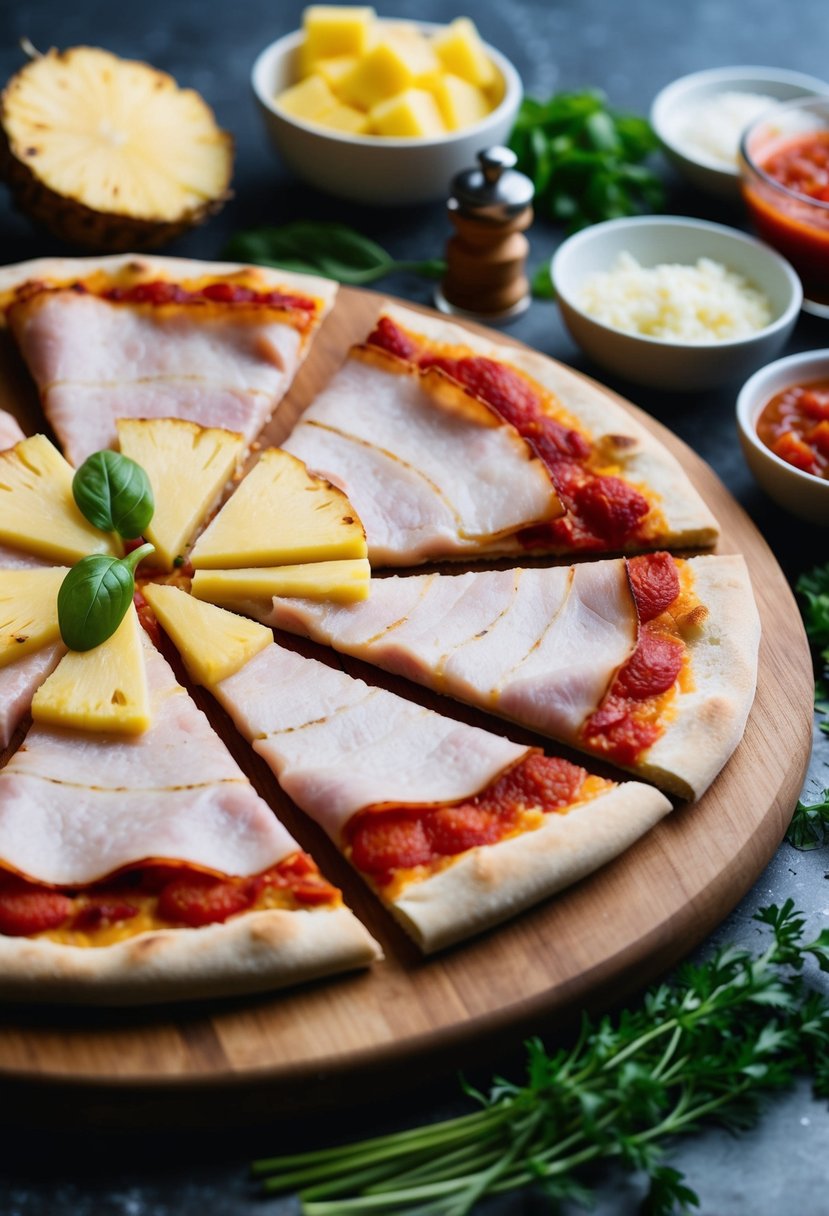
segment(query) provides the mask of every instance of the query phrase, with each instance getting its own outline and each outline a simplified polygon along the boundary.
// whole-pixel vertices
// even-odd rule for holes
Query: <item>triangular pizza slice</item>
[[[635,552],[668,546],[694,547],[711,545],[719,534],[716,522],[675,458],[607,392],[551,360],[524,348],[497,343],[443,320],[386,304],[364,344],[353,348],[345,364],[305,412],[283,447],[347,492],[366,529],[372,565],[410,565],[436,559],[504,555]]]
[[[240,602],[235,607],[269,624],[301,634],[624,767],[682,797],[699,797],[723,766],[741,738],[755,691],[760,624],[743,557],[708,555],[684,560],[660,553],[560,566],[446,575],[399,576],[374,579],[368,600],[342,607],[299,598]]]
[[[322,826],[424,951],[434,951],[500,922],[581,878],[626,849],[671,808],[666,797],[637,781],[620,784],[589,773],[584,767],[443,716],[271,642],[231,675],[207,685],[298,806]],[[210,631],[218,633],[217,609],[190,599],[183,591],[166,588],[153,602],[161,624],[174,637],[192,678],[203,678],[201,651],[205,634],[191,629],[193,611],[210,612]],[[234,615],[224,612],[227,630],[234,631]]]
[[[38,388],[45,414],[70,461],[77,465],[93,451],[115,446],[117,418],[175,417],[241,433],[249,444],[264,426],[290,384],[337,292],[331,280],[265,268],[141,255],[121,256],[83,259],[42,259],[0,269],[0,302],[15,341]]]
[[[258,794],[151,642],[142,637],[152,709],[152,726],[134,739],[35,724],[0,775],[0,994],[4,999],[71,1000],[107,1003],[133,1003],[263,990],[367,964],[380,956],[376,944]]]

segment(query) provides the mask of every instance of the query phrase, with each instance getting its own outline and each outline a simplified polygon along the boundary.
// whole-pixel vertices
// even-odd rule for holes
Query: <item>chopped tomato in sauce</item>
[[[520,829],[522,815],[530,809],[547,813],[563,809],[577,800],[587,775],[584,769],[563,759],[547,757],[537,751],[497,778],[478,795],[459,803],[369,808],[356,814],[347,826],[346,833],[353,864],[381,886],[388,885],[396,871],[431,865],[445,857],[454,856],[474,847],[494,843]]]
[[[813,475],[829,479],[829,380],[793,385],[772,397],[760,413],[756,427],[759,438],[777,456],[798,468]]]
[[[766,173],[788,189],[823,202],[829,202],[829,131],[823,130],[795,137],[773,151],[762,161],[761,166]]]
[[[557,492],[567,510],[565,517],[521,531],[519,538],[526,549],[555,546],[571,549],[600,550],[610,547],[619,548],[634,541],[651,507],[644,495],[619,477],[595,472],[589,465],[594,452],[592,441],[580,431],[553,418],[545,412],[545,391],[527,376],[505,364],[482,356],[454,357],[429,348],[424,338],[420,342],[384,315],[367,342],[424,369],[437,367],[519,432],[546,467]]]

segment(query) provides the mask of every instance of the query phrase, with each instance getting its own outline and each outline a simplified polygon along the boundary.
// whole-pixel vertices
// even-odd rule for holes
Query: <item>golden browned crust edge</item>
[[[425,953],[434,952],[500,923],[575,882],[623,852],[671,809],[671,804],[658,790],[630,781],[565,814],[550,813],[541,827],[497,844],[473,849],[446,869],[421,882],[411,884],[388,907]]]
[[[346,906],[333,909],[266,910],[243,914],[223,923],[196,929],[166,929],[144,933],[108,947],[73,947],[42,939],[0,936],[0,999],[8,1001],[126,1005],[216,997],[274,989],[364,966],[382,958],[380,947]]]

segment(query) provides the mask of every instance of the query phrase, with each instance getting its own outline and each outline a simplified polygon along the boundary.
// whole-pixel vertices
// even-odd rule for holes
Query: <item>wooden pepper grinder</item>
[[[502,322],[522,314],[530,304],[530,285],[524,271],[530,243],[523,234],[532,222],[534,189],[531,180],[515,169],[517,156],[507,147],[495,146],[478,153],[480,167],[460,172],[452,181],[448,209],[450,219],[456,231],[447,244],[447,269],[445,277],[435,292],[435,301],[440,311],[491,322]]]

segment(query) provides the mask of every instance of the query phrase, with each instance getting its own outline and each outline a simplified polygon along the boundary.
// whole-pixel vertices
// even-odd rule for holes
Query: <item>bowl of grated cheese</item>
[[[802,303],[801,281],[787,261],[761,242],[727,226],[681,217],[646,216],[608,221],[583,230],[563,243],[551,262],[551,274],[562,315],[571,336],[596,363],[635,383],[677,391],[699,391],[745,377],[778,354],[792,331]]]

